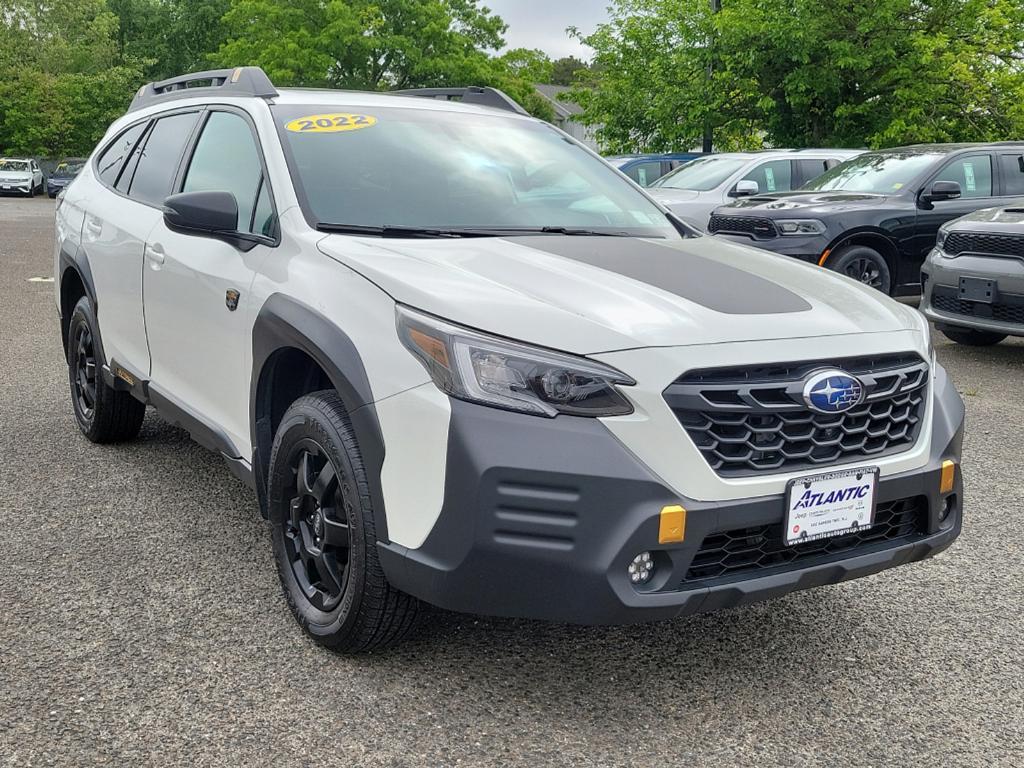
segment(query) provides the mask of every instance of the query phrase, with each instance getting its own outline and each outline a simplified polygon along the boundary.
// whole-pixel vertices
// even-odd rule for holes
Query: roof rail
[[[244,96],[271,98],[279,95],[266,73],[260,67],[246,66],[236,68],[204,71],[187,74],[157,82],[149,83],[140,87],[129,107],[128,112],[137,110],[153,104],[176,99],[207,95]],[[208,85],[190,85],[190,83],[208,83]]]
[[[529,114],[523,107],[505,93],[497,89],[489,87],[469,86],[456,88],[427,88],[398,90],[391,92],[399,95],[438,99],[449,101],[454,100],[468,104],[472,104],[509,111],[524,115]]]

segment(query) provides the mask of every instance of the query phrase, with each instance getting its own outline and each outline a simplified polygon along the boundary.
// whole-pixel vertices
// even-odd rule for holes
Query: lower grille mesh
[[[693,582],[714,581],[724,582],[763,575],[809,565],[814,561],[825,562],[854,554],[853,550],[877,548],[912,539],[924,533],[927,519],[928,503],[926,496],[920,496],[878,504],[873,527],[855,533],[788,546],[783,545],[783,524],[743,528],[707,536],[690,564],[683,582],[685,588],[692,588]]]

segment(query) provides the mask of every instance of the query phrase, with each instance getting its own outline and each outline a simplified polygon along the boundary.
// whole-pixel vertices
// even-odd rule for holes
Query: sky
[[[505,35],[508,48],[539,48],[554,58],[572,55],[587,61],[593,53],[576,40],[569,38],[565,31],[568,26],[577,26],[584,35],[592,32],[598,24],[607,19],[607,6],[611,0],[482,0],[481,5],[489,8],[503,18],[509,28]]]

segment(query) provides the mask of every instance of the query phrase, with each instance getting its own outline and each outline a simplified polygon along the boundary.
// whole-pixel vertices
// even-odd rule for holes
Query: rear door
[[[146,239],[156,223],[162,219],[162,202],[169,192],[178,169],[183,148],[196,123],[200,111],[192,110],[164,115],[138,123],[125,131],[98,157],[96,169],[102,186],[86,205],[82,242],[88,258],[97,293],[97,316],[106,357],[143,379],[149,374],[149,353],[143,311],[143,256]]]
[[[1024,154],[1020,151],[1009,153],[1003,153],[999,154],[1000,172],[1002,183],[1002,192],[1004,196],[1016,199],[1024,198]]]
[[[253,321],[250,288],[259,265],[271,254],[276,219],[259,143],[251,121],[243,111],[218,106],[207,112],[182,173],[179,191],[229,191],[235,196],[239,212],[237,230],[266,236],[266,243],[246,251],[221,240],[172,231],[159,219],[151,233],[147,245],[144,283],[146,325],[152,357],[151,389],[200,422],[214,437],[212,442],[193,430],[193,437],[223,451],[225,435],[235,446],[234,456],[249,457],[249,392],[251,372],[251,330]]]

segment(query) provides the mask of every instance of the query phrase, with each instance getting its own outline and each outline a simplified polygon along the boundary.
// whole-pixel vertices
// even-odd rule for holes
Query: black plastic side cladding
[[[341,329],[313,308],[281,294],[274,294],[265,302],[256,319],[253,330],[253,363],[250,398],[250,424],[253,443],[253,469],[262,512],[267,515],[266,483],[272,440],[271,390],[266,384],[272,372],[278,352],[295,348],[306,354],[320,366],[343,401],[354,429],[368,477],[378,539],[388,541],[386,517],[380,478],[384,459],[384,444],[365,367],[354,343]]]

